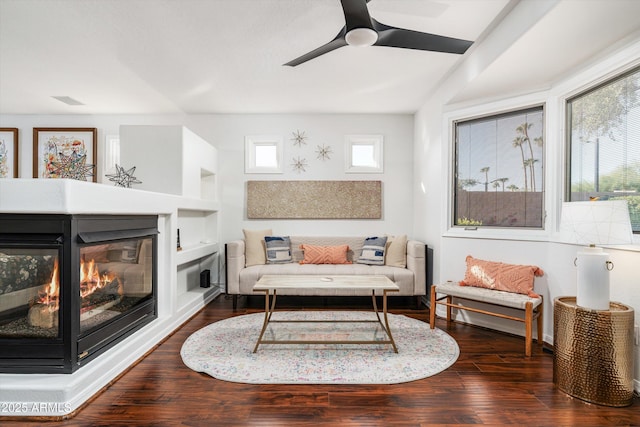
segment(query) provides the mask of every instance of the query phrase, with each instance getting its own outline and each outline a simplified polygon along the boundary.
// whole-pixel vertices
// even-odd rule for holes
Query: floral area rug
[[[261,344],[256,353],[252,353],[264,321],[263,312],[233,317],[208,325],[189,336],[182,346],[181,356],[186,366],[195,371],[206,373],[215,378],[232,382],[262,384],[389,384],[407,382],[432,376],[446,369],[456,361],[459,355],[458,345],[452,337],[437,328],[432,330],[427,323],[401,315],[389,314],[389,324],[399,352],[395,354],[390,344]],[[336,340],[351,339],[386,340],[386,334],[377,323],[323,323],[271,323],[265,333],[265,339],[332,339]],[[374,312],[340,311],[285,311],[273,313],[272,320],[375,320]]]

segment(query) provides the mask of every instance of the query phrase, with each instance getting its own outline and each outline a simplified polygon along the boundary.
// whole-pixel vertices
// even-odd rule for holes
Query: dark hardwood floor
[[[233,312],[231,300],[221,295],[83,408],[71,419],[56,422],[0,420],[1,426],[178,426],[314,426],[319,425],[342,426],[408,426],[469,425],[573,426],[640,425],[640,399],[636,398],[632,406],[624,408],[612,408],[590,404],[570,397],[555,388],[552,382],[552,355],[535,345],[533,358],[524,358],[524,339],[457,323],[448,329],[442,319],[436,324],[455,338],[460,347],[460,358],[451,368],[435,376],[414,382],[394,385],[256,385],[225,382],[192,371],[183,365],[179,353],[183,342],[191,333],[217,320],[261,310],[263,306],[262,300],[241,298],[237,310]],[[428,321],[428,309],[416,310],[391,306],[391,312]],[[304,301],[305,308],[315,309],[322,308]],[[369,308],[358,303],[353,308]]]

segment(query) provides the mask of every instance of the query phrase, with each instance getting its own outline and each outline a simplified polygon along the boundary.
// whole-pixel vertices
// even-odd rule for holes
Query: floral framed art
[[[97,148],[97,128],[33,128],[33,177],[49,179],[56,178],[64,178],[96,182]]]
[[[0,128],[0,178],[18,178],[18,128]]]

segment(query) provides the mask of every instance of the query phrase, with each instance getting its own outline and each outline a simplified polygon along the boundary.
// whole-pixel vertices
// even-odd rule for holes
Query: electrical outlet
[[[640,345],[640,326],[636,324],[635,326],[634,324],[634,338],[635,344],[636,346]]]

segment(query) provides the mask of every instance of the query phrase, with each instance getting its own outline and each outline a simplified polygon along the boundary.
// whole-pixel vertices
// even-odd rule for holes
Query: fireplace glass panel
[[[4,247],[0,245],[0,338],[35,338],[46,339],[59,337],[59,294],[61,281],[58,266],[58,248],[14,247]]]
[[[124,313],[133,309],[143,302],[153,298],[153,243],[152,238],[148,237],[86,246],[80,248],[80,295],[81,299],[80,328],[81,333],[92,330]]]

